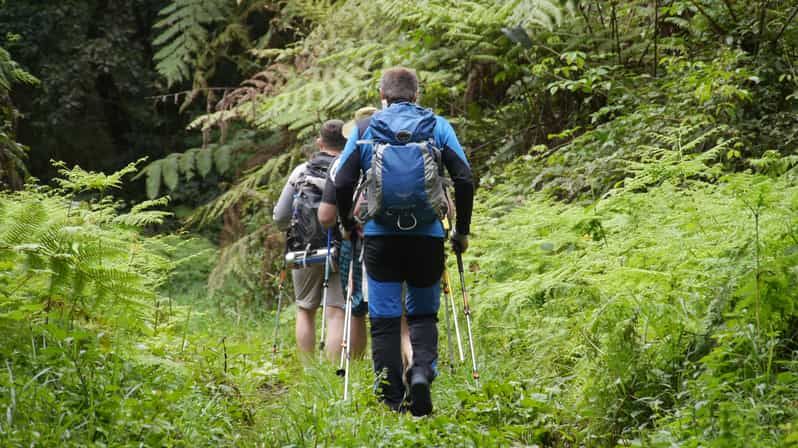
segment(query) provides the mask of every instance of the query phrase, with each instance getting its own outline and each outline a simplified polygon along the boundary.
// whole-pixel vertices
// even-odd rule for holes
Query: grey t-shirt
[[[273,219],[278,228],[282,230],[286,230],[290,224],[294,197],[297,192],[295,186],[297,180],[306,169],[307,163],[302,163],[295,168],[291,173],[287,181],[273,210]]]

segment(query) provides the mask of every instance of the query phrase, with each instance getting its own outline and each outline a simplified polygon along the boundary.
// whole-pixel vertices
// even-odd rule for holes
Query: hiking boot
[[[432,406],[430,386],[430,382],[427,377],[427,376],[420,372],[416,372],[412,374],[410,381],[410,403],[409,408],[412,415],[417,417],[432,414]]]

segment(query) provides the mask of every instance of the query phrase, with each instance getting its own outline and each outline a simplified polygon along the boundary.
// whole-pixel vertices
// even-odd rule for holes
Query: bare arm
[[[336,223],[337,219],[336,215],[337,211],[336,205],[322,202],[319,207],[318,212],[318,219],[323,228],[327,229],[333,227]]]
[[[328,229],[335,226],[337,219],[336,193],[335,186],[333,179],[337,170],[338,158],[330,167],[326,181],[317,215],[319,222],[324,229]]]

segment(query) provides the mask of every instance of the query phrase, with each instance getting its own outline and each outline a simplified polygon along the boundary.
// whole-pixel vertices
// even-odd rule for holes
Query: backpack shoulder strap
[[[365,118],[360,120],[356,123],[358,130],[358,139],[361,139],[368,128],[370,123],[370,116],[369,118]]]

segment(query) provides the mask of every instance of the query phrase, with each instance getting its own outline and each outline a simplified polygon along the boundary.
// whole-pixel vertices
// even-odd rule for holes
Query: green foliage
[[[165,148],[179,146],[187,135],[182,130],[184,120],[177,116],[178,105],[171,103],[154,106],[152,97],[162,90],[158,85],[158,75],[152,62],[151,27],[159,10],[165,3],[161,0],[124,0],[113,3],[95,0],[60,2],[13,1],[5,3],[0,10],[0,35],[3,39],[2,45],[23,68],[41,81],[37,86],[17,85],[11,96],[20,114],[13,119],[15,138],[30,148],[27,164],[32,175],[46,181],[58,175],[49,161],[53,159],[66,161],[70,166],[77,164],[88,170],[111,172],[141,157],[161,157]],[[129,191],[128,196],[140,196],[137,191]]]
[[[166,260],[151,251],[158,241],[142,243],[133,228],[160,222],[165,213],[144,210],[155,205],[162,205],[163,201],[140,205],[124,215],[116,215],[115,204],[104,198],[87,204],[75,203],[56,193],[28,190],[0,197],[0,220],[4,227],[0,241],[0,250],[8,276],[3,280],[5,318],[24,319],[33,310],[48,313],[57,308],[72,319],[81,316],[91,316],[109,309],[115,309],[129,326],[146,328],[144,315],[150,312],[151,301],[159,299],[154,290],[171,267]],[[133,170],[132,166],[127,169],[109,176],[83,171],[78,168],[62,171],[69,177],[61,182],[66,190],[83,191],[89,188],[105,191],[107,187],[117,185],[123,175]],[[114,304],[123,305],[116,310]]]
[[[215,167],[218,174],[225,174],[229,168],[229,162],[231,146],[212,144],[205,148],[194,148],[182,153],[174,153],[163,159],[157,160],[147,165],[136,177],[146,176],[146,194],[151,199],[160,196],[163,184],[169,191],[173,191],[179,186],[181,174],[186,181],[191,179],[197,174],[203,178],[207,177]]]
[[[76,165],[71,169],[67,169],[65,163],[60,161],[52,161],[53,165],[57,168],[61,177],[55,180],[55,181],[61,188],[74,194],[92,191],[104,193],[107,189],[118,189],[122,187],[122,177],[137,172],[137,165],[143,162],[142,159],[134,163],[129,164],[122,169],[109,175],[103,173],[89,172]]]
[[[33,186],[24,191],[0,194],[0,336],[4,342],[0,350],[0,406],[5,410],[0,429],[0,443],[4,446],[66,446],[111,445],[174,446],[186,444],[217,445],[240,437],[230,428],[249,420],[252,411],[231,378],[248,378],[246,393],[252,393],[268,375],[268,368],[245,360],[259,345],[204,317],[204,310],[192,310],[204,303],[204,280],[213,264],[215,252],[207,243],[173,237],[144,237],[135,226],[152,224],[159,218],[145,208],[166,205],[164,200],[145,202],[121,216],[107,198],[84,203],[71,197],[72,191],[105,190],[117,185],[124,172],[105,176],[77,169],[63,170],[65,192]],[[220,339],[224,347],[224,363],[218,349]],[[237,374],[245,365],[247,376]],[[231,365],[226,364],[229,346]]]
[[[430,446],[740,446],[789,446],[797,441],[796,378],[798,212],[795,51],[798,46],[797,8],[789,2],[488,0],[219,2],[170,2],[158,26],[159,66],[170,82],[194,81],[188,100],[208,92],[206,114],[192,119],[191,129],[202,130],[204,145],[151,163],[144,174],[150,196],[194,188],[196,179],[220,180],[220,193],[193,212],[187,224],[211,226],[223,221],[220,251],[207,242],[142,236],[135,228],[155,225],[165,218],[166,199],[148,201],[123,214],[107,193],[121,185],[121,177],[64,169],[59,192],[34,188],[0,197],[0,316],[5,344],[0,352],[0,406],[7,410],[0,435],[3,444]],[[353,363],[353,403],[340,402],[341,383],[328,365],[300,364],[291,351],[293,308],[282,314],[283,351],[272,358],[264,305],[274,301],[282,242],[268,215],[286,176],[321,122],[376,101],[380,71],[397,63],[418,69],[423,103],[452,119],[480,180],[472,246],[466,256],[483,386],[475,389],[461,364],[452,372],[444,349],[433,391],[436,413],[421,420],[388,412],[373,397],[369,361]],[[250,79],[217,100],[208,80],[227,58]],[[247,21],[268,5],[270,30],[256,42]]]
[[[11,58],[11,56],[6,49],[0,47],[0,95],[5,96],[12,90],[12,86],[18,83],[31,85],[35,85],[39,83],[38,79],[26,71],[22,69],[18,63]]]
[[[794,240],[795,181],[743,175],[728,175],[719,186],[698,182],[684,183],[682,176],[669,177],[661,185],[640,190],[624,189],[587,207],[557,204],[541,199],[519,200],[518,173],[509,172],[505,181],[478,206],[472,281],[477,285],[473,292],[484,347],[495,347],[494,353],[508,353],[501,365],[514,378],[529,378],[539,388],[561,391],[550,399],[560,412],[555,429],[583,444],[608,445],[638,440],[660,446],[724,446],[734,440],[753,440],[759,446],[781,446],[780,426],[795,417],[785,406],[795,395],[786,392],[794,383],[794,365],[789,354],[795,319],[793,284],[798,280],[787,266],[794,266]],[[492,322],[504,322],[501,333],[491,331]],[[674,130],[669,139],[678,139],[684,134]],[[633,166],[662,164],[651,160]]]
[[[11,56],[5,48],[0,47],[0,179],[13,188],[19,188],[23,177],[28,173],[26,163],[28,148],[17,141],[16,136],[15,122],[18,115],[18,111],[11,102],[10,95],[15,84],[34,86],[38,84],[39,80],[23,69]]]
[[[160,20],[153,26],[162,31],[153,41],[154,45],[161,47],[154,57],[157,69],[167,80],[170,85],[193,77],[194,61],[199,58],[200,54],[207,51],[210,38],[208,27],[218,22],[225,22],[231,10],[228,1],[178,0],[171,3],[159,12]]]

